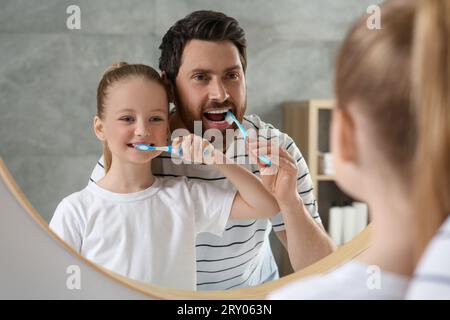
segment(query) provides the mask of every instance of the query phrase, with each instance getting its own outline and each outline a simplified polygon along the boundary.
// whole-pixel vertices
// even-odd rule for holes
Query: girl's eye
[[[127,122],[132,122],[134,119],[132,117],[126,116],[119,119],[119,120]]]
[[[159,122],[163,121],[163,119],[159,117],[152,117],[150,120],[150,121],[155,122]]]

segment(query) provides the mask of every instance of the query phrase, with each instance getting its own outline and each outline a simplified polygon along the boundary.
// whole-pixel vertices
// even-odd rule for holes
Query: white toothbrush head
[[[225,118],[225,122],[226,120],[229,125],[233,124],[233,122],[237,122],[237,120],[233,113],[230,111],[229,110],[226,114]]]
[[[135,146],[133,147],[141,151],[146,151],[155,150],[154,147],[151,146],[146,144],[136,144],[132,146]]]
[[[172,153],[173,151],[173,147],[169,145],[170,146],[155,146],[144,144],[137,144],[133,145],[135,149],[142,151],[162,151]],[[181,154],[181,148],[180,151],[180,156]]]
[[[239,122],[234,114],[230,111],[228,111],[225,117],[225,119],[230,125],[234,122],[237,126],[238,128],[241,132],[244,138],[246,138],[247,134],[247,131],[243,125]]]

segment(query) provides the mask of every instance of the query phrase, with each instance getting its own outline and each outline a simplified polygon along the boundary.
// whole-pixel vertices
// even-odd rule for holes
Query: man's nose
[[[209,100],[218,102],[222,102],[226,101],[229,97],[225,86],[220,78],[214,78],[210,81],[209,90]]]

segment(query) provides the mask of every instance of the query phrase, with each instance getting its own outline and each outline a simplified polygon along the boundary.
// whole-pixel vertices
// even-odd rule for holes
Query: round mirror
[[[198,8],[188,4],[174,3],[155,4],[151,1],[138,7],[120,6],[91,3],[78,6],[44,1],[31,7],[10,1],[5,4],[0,25],[2,31],[0,83],[1,96],[0,155],[14,178],[3,172],[3,177],[29,215],[56,239],[47,226],[59,202],[68,195],[85,187],[102,153],[102,146],[93,133],[92,119],[96,111],[96,89],[101,75],[110,64],[117,61],[147,64],[157,68],[160,54],[158,47],[163,36],[173,23]],[[335,53],[351,21],[363,12],[373,1],[356,0],[338,4],[323,0],[318,2],[291,1],[283,5],[253,1],[232,5],[220,2],[209,4],[208,9],[224,12],[237,19],[245,31],[248,42],[246,80],[247,114],[255,114],[293,137],[302,152],[309,167],[323,224],[329,228],[328,212],[336,199],[338,205],[343,205],[350,200],[338,192],[330,175],[323,172],[316,160],[328,151],[327,126],[329,119],[329,101],[316,108],[314,104],[288,107],[286,101],[297,101],[305,98],[332,97],[331,85]],[[368,231],[364,232],[340,247],[335,253],[296,273],[292,273],[287,255],[277,238],[273,237],[271,244],[281,278],[256,287],[237,289],[230,292],[237,297],[253,296],[262,297],[270,290],[296,278],[326,270],[352,258],[367,247]],[[110,273],[124,283],[159,297],[229,297],[229,292],[200,292],[192,293],[143,285]],[[303,121],[316,121],[315,130],[306,133],[297,131]],[[302,139],[307,134],[318,138],[317,146],[303,146]],[[20,196],[14,181],[22,188],[26,196]],[[306,112],[304,117],[296,116],[300,109]],[[85,259],[66,246],[79,259]],[[285,106],[284,117],[280,111],[281,106]],[[131,12],[128,19],[122,12]],[[36,5],[46,9],[37,10]]]

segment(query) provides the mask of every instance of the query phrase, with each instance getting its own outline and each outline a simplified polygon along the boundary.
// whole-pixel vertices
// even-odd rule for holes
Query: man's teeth
[[[227,109],[223,110],[214,110],[206,112],[208,114],[222,114],[227,112],[231,110],[230,109]]]

